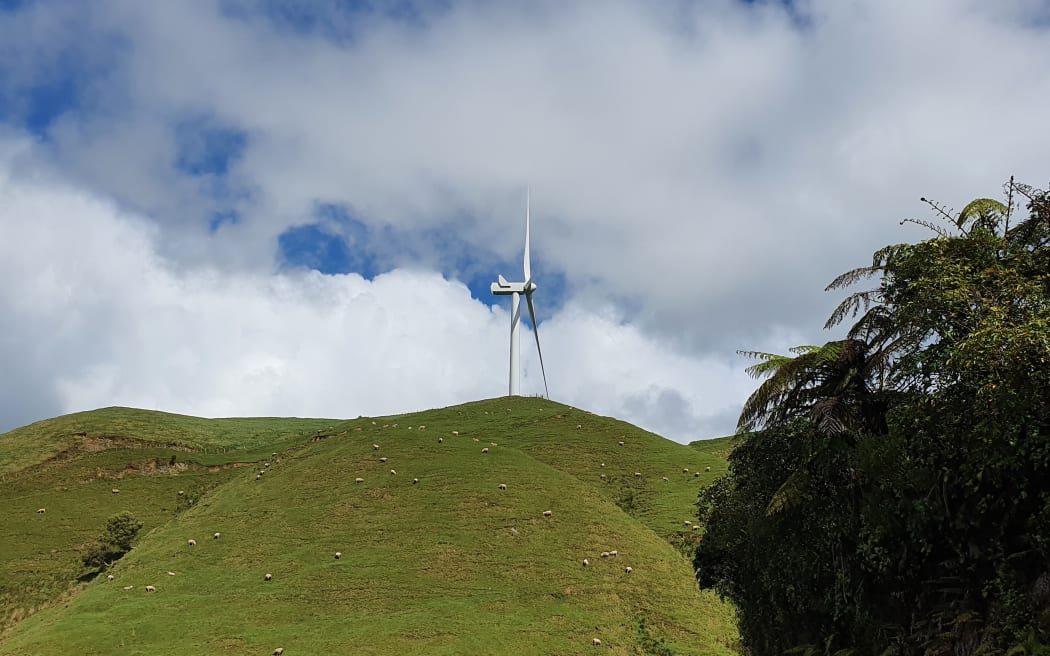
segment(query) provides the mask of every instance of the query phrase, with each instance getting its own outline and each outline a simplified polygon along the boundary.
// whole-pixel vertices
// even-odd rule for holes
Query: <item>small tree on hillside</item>
[[[105,532],[93,543],[89,547],[83,557],[83,564],[88,567],[101,568],[107,566],[124,555],[131,550],[133,541],[143,525],[127,510],[110,517],[107,521]]]

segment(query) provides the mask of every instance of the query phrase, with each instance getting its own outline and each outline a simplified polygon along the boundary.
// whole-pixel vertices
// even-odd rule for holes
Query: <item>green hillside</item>
[[[725,467],[719,456],[682,446],[618,421],[540,399],[502,398],[420,413],[345,421],[282,419],[209,420],[116,408],[57,418],[0,436],[0,499],[5,517],[0,529],[0,614],[7,628],[0,638],[0,654],[268,654],[283,646],[286,654],[549,654],[594,653],[593,637],[602,640],[601,650],[617,654],[728,654],[737,641],[730,610],[712,595],[698,592],[685,552],[698,537],[689,526],[698,489]],[[87,571],[78,562],[85,545],[100,533],[108,516],[127,509],[145,523],[135,548],[102,576],[70,585]]]

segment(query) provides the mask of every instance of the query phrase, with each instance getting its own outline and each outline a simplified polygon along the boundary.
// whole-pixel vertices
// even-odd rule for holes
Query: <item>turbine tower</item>
[[[510,345],[509,395],[520,395],[520,334],[519,330],[520,316],[520,296],[524,294],[528,307],[543,376],[545,395],[549,398],[540,344],[533,300],[532,296],[537,287],[531,275],[530,256],[530,192],[527,192],[526,207],[526,222],[524,256],[524,282],[509,282],[501,275],[497,276],[499,281],[491,284],[491,293],[498,296],[507,294],[512,298]]]

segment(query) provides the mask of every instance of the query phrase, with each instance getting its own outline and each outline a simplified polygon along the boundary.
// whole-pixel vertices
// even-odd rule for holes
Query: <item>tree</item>
[[[143,524],[126,510],[110,517],[107,521],[105,532],[93,543],[89,546],[82,559],[86,567],[101,568],[108,566],[131,550],[132,544]]]

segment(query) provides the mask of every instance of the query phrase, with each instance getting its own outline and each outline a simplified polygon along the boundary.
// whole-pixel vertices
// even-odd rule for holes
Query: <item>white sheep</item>
[[[682,472],[685,473],[689,473],[689,469],[687,468],[683,468]]]
[[[40,508],[36,510],[37,515],[38,514],[43,514],[46,512],[46,508]]]
[[[213,534],[213,539],[217,540],[221,537],[221,533],[217,532]]]
[[[390,471],[390,475],[394,476],[395,474],[396,476],[396,470],[392,469]]]
[[[610,557],[610,553],[607,551],[603,551],[600,555],[601,558],[606,558]]]
[[[498,485],[498,489],[502,491],[508,490],[507,489],[507,485],[503,483],[501,483]]]
[[[698,472],[694,472],[693,476],[695,477],[699,477],[700,475],[700,473]]]
[[[618,551],[616,550],[612,550],[609,552],[610,556],[610,557],[614,557],[618,556]]]
[[[484,454],[487,454],[489,451],[488,447],[484,447],[481,452]]]
[[[699,525],[694,525],[692,528],[693,531],[697,531],[701,530],[702,527]]]
[[[548,510],[544,510],[546,511],[543,511],[543,517],[547,518],[551,518],[552,516],[552,511]]]
[[[259,474],[260,475],[256,475],[255,480],[260,480],[262,476]]]
[[[477,443],[481,442],[480,441],[480,439],[478,438],[472,438],[473,441]]]
[[[110,574],[108,575],[107,576],[107,581],[112,581],[115,579],[114,575]]]
[[[125,591],[133,589],[135,587],[132,585],[128,585],[130,586],[124,586],[123,589]]]
[[[689,520],[685,520],[684,523],[685,526],[692,526],[692,522]]]
[[[627,566],[624,571],[625,571],[626,574],[630,574],[633,572],[633,568],[629,566]]]
[[[340,559],[342,554],[341,553],[340,551],[336,551],[334,555],[335,559]]]
[[[373,444],[372,446],[373,450],[377,450],[380,448],[378,444]]]
[[[664,476],[665,477],[661,477],[663,481],[667,482],[668,481],[669,481],[668,477]]]
[[[443,438],[439,437],[438,440],[438,444],[443,443]]]
[[[705,467],[705,472],[709,472],[711,471],[711,467],[710,466],[706,466],[708,467]]]
[[[425,430],[426,428],[426,426],[424,425],[420,425],[418,428],[418,430]]]
[[[387,457],[381,457],[380,460],[380,462],[384,463],[387,462]]]
[[[412,482],[414,486],[415,485],[419,483],[419,479],[414,477]]]
[[[600,467],[604,468],[606,466],[604,462],[602,462],[601,464],[600,462]]]
[[[189,547],[196,546],[197,543],[196,540],[191,538],[192,539],[188,539],[187,543]]]
[[[639,472],[634,472],[634,477],[640,477],[643,475]]]
[[[583,567],[587,567],[591,564],[590,563],[589,559],[585,558],[582,561],[582,565]]]
[[[600,479],[604,481],[605,479],[606,481],[607,477],[605,474],[601,474],[600,477]]]
[[[266,473],[266,470],[261,470],[258,472],[260,476]]]
[[[148,593],[156,592],[156,590],[155,586],[151,585],[147,585],[146,587],[145,585],[145,591]]]
[[[284,652],[284,651],[283,647],[279,647],[274,650],[273,655],[274,656],[282,656]]]
[[[173,571],[169,571],[166,573],[170,576],[176,576],[176,573]]]
[[[263,580],[268,582],[272,580],[272,574],[270,573],[266,573]]]
[[[578,424],[576,426],[576,430],[580,430],[582,429],[582,425]]]
[[[271,463],[267,462],[265,463],[264,464],[264,468],[269,468],[271,465]]]
[[[454,436],[458,436],[459,435],[459,431],[457,430],[455,430],[450,433]]]
[[[592,641],[592,645],[598,647],[599,647],[603,644],[599,638],[593,638]]]
[[[111,493],[115,494],[119,494],[120,492],[120,490],[116,488],[111,489]]]
[[[625,444],[625,442],[623,441],[619,441],[618,444],[619,446],[623,447]]]

